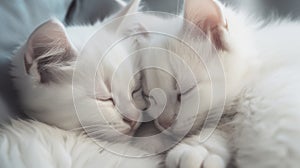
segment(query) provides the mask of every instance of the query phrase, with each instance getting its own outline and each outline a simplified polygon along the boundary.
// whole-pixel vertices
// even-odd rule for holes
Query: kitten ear
[[[24,61],[25,65],[26,72],[39,82],[43,83],[47,83],[51,81],[56,82],[62,74],[62,71],[68,67],[70,62],[74,57],[74,51],[71,44],[68,39],[63,25],[59,20],[53,19],[46,22],[37,28],[30,36],[26,44],[25,49]]]
[[[132,0],[127,6],[114,16],[116,17],[114,18],[120,18],[118,19],[119,20],[110,27],[118,34],[127,33],[127,32],[129,29],[140,30],[144,30],[144,27],[138,23],[137,22],[135,17],[133,16],[124,17],[124,16],[129,15],[131,15],[137,12],[138,12],[140,5],[140,0]],[[121,18],[118,17],[123,17]]]
[[[217,49],[226,50],[226,45],[223,39],[223,34],[225,29],[226,31],[228,27],[227,25],[227,21],[224,15],[222,10],[222,6],[218,1],[214,0],[185,0],[185,18],[193,23],[201,29],[205,34],[209,36],[210,39]]]
[[[124,9],[123,9],[118,13],[117,13],[115,17],[121,17],[123,16],[132,14],[138,12],[140,4],[140,0],[132,0],[131,2],[124,7]]]

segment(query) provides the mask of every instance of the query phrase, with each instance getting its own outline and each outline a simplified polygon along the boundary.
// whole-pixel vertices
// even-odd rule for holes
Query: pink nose
[[[156,122],[157,125],[158,123],[158,127],[162,127],[160,128],[158,129],[161,129],[165,130],[171,127],[173,123],[173,120],[159,120],[159,118]]]
[[[170,126],[171,128],[172,122],[170,121],[166,121],[168,122],[163,122],[159,124],[163,127],[163,128],[168,129]]]
[[[162,131],[170,128],[174,124],[176,119],[176,115],[173,113],[171,113],[167,111],[163,112],[155,121],[155,123],[158,127],[162,127],[157,129],[160,129]]]

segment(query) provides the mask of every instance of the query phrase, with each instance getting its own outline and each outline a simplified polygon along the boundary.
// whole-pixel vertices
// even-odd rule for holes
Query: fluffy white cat
[[[120,39],[122,39],[124,34],[131,29],[122,25],[125,19],[120,19],[119,17],[135,12],[138,8],[138,2],[134,1],[119,13],[111,17],[100,23],[93,25],[66,27],[57,20],[53,19],[39,26],[31,35],[28,39],[25,45],[18,50],[12,62],[13,66],[12,73],[17,88],[20,94],[22,104],[26,114],[32,118],[67,130],[76,129],[83,126],[85,130],[100,139],[119,140],[116,136],[125,134],[130,136],[138,126],[137,122],[141,116],[141,110],[135,107],[132,99],[132,92],[136,92],[139,88],[136,84],[135,80],[130,81],[133,76],[133,62],[128,61],[126,58],[130,53],[131,44],[129,40],[116,45],[113,44]]]
[[[141,17],[140,21],[146,29],[166,32],[172,31],[171,35],[177,31],[178,40],[149,33],[146,39],[148,43],[141,43],[142,48],[152,47],[152,51],[141,53],[145,55],[141,62],[145,65],[163,67],[165,71],[170,72],[173,76],[158,70],[144,70],[144,92],[148,96],[153,108],[147,111],[154,118],[158,116],[155,123],[158,128],[179,137],[183,136],[188,132],[186,138],[167,153],[166,163],[167,167],[197,168],[201,167],[208,168],[222,168],[229,164],[245,168],[256,167],[260,168],[273,167],[279,168],[284,167],[294,168],[299,167],[300,151],[300,128],[296,125],[300,122],[299,83],[300,85],[299,52],[300,23],[287,20],[277,21],[263,27],[258,21],[252,20],[245,13],[235,11],[214,0],[185,0],[184,18],[191,23],[176,19],[162,18],[149,14]],[[168,102],[162,102],[162,96],[150,92],[159,87],[164,90]],[[205,143],[200,135],[210,134],[214,130]],[[195,77],[195,82],[189,78],[190,70]],[[198,113],[192,112],[193,107],[199,105]],[[225,108],[221,118],[218,109]],[[214,123],[219,121],[219,116],[221,119],[215,131]],[[158,114],[163,107],[165,107],[162,114]],[[153,50],[158,47],[163,50]],[[197,132],[203,128],[201,134]],[[178,39],[183,39],[179,43]]]
[[[127,143],[112,143],[103,141],[99,143],[83,134],[62,130],[36,121],[12,120],[10,124],[2,125],[0,129],[0,167],[3,168],[54,168],[75,168],[120,167],[133,168],[144,167],[148,168],[161,167],[162,163],[160,158],[155,156],[147,157],[148,153],[145,152],[132,147]],[[118,154],[106,149],[107,145],[112,149],[118,149]],[[129,157],[133,155],[137,157]]]
[[[133,43],[130,39],[117,44],[113,44],[121,39],[125,34],[136,28],[126,27],[127,20],[121,17],[135,12],[138,8],[139,1],[133,1],[119,13],[100,23],[93,25],[65,27],[62,23],[55,19],[50,20],[37,28],[30,36],[27,41],[16,53],[12,61],[13,66],[12,73],[16,87],[19,92],[24,111],[29,117],[42,122],[32,121],[12,121],[11,125],[2,125],[0,137],[0,167],[106,167],[161,167],[161,156],[145,156],[151,154],[131,146],[130,141],[120,142],[128,139],[136,130],[141,113],[142,103],[137,109],[133,104],[132,98],[137,96],[140,88],[136,83],[133,72],[134,62],[125,58],[130,54]],[[98,141],[94,141],[83,135],[83,130]]]
[[[152,15],[145,14],[136,20],[140,25],[136,30],[142,30],[144,37],[138,40],[138,47],[158,47],[168,51],[163,54],[161,51],[149,50],[140,63],[145,64],[162,66],[173,74],[174,78],[159,71],[143,71],[143,89],[152,105],[147,112],[154,118],[158,117],[155,122],[158,128],[179,137],[184,136],[187,130],[188,134],[180,143],[167,153],[166,162],[167,167],[201,167],[208,168],[215,167],[219,168],[224,167],[230,163],[238,167],[298,167],[300,131],[296,125],[300,121],[298,100],[299,70],[299,46],[300,24],[295,22],[283,21],[271,24],[263,28],[255,21],[251,21],[245,14],[236,12],[214,0],[186,0],[184,18],[191,23],[176,19],[162,18]],[[84,27],[65,28],[56,21],[49,21],[36,30],[16,57],[14,75],[28,114],[37,119],[67,129],[81,127],[74,112],[72,92],[73,54],[80,55],[76,51],[82,49],[86,37],[97,29]],[[123,108],[132,110],[122,112],[115,110],[132,103],[126,94],[131,93],[135,88],[127,92],[120,92],[128,89],[119,87],[116,93],[111,93],[107,84],[101,81],[112,81],[102,76],[99,82],[100,90],[106,90],[99,97],[92,95],[90,76],[84,75],[90,69],[95,69],[93,55],[85,53],[87,59],[79,66],[83,73],[79,73],[79,80],[75,82],[75,99],[83,110],[89,109],[97,114],[95,102],[105,109],[102,116],[103,126],[111,126],[120,132],[130,135],[138,125],[123,118],[119,113],[123,113],[134,118],[140,118],[140,111],[129,107]],[[93,134],[102,139],[116,140],[118,136],[112,129],[99,129],[99,125],[94,127],[95,120],[97,115],[81,115]],[[214,113],[214,109],[222,109],[225,101],[225,109],[218,127],[203,144],[198,133],[205,123],[207,116],[210,122],[218,122],[219,113]],[[145,29],[167,32],[171,35],[178,35],[187,45],[166,37],[147,35]],[[156,114],[164,105],[160,96],[151,94],[151,89],[161,88],[165,91],[167,98],[167,104],[162,114]],[[119,38],[119,34],[112,31],[115,26],[111,26],[102,35],[109,44]],[[116,47],[111,53],[117,57],[129,54],[128,45]],[[55,53],[50,55],[42,43],[48,42],[46,47],[55,48]],[[199,105],[198,115],[190,110],[195,104]],[[195,76],[196,82],[190,80],[188,75],[191,71]],[[38,58],[36,53],[44,53],[46,59]],[[201,132],[211,132],[212,127],[207,126]],[[132,75],[132,67],[128,66],[126,73]],[[215,75],[209,76],[206,71],[206,66]],[[116,84],[122,83],[122,75],[117,78]],[[109,69],[107,74],[110,79],[114,70]],[[45,32],[52,32],[53,36],[45,36]],[[208,115],[210,106],[213,112]],[[105,44],[101,44],[105,46],[92,48],[106,48]],[[155,148],[156,144],[152,144],[151,148]],[[178,119],[179,112],[183,113]],[[199,54],[203,60],[199,61]],[[38,44],[36,49],[33,44]],[[60,55],[58,61],[56,55]],[[174,58],[180,58],[181,62]],[[55,64],[49,64],[54,60]],[[214,101],[211,107],[212,97]]]

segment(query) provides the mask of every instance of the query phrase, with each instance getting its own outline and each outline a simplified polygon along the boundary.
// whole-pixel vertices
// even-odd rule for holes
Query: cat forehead
[[[180,67],[183,66],[187,66],[193,69],[193,65],[197,66],[209,63],[209,62],[219,54],[223,54],[217,51],[213,46],[213,45],[210,41],[205,38],[196,38],[191,36],[189,37],[185,37],[183,41],[171,40],[166,41],[165,48],[165,49],[169,51],[168,53],[172,55],[172,60],[176,62],[175,65]],[[179,63],[184,64],[182,65],[178,65]]]
[[[126,43],[123,39],[112,32],[104,28],[100,28],[101,26],[96,24],[92,26],[79,26],[67,27],[66,31],[72,43],[77,50],[79,57],[85,57],[81,59],[77,59],[77,61],[81,61],[96,65],[97,64],[102,64],[103,61],[112,66],[120,64],[123,61],[124,57],[128,56],[128,51],[129,49],[125,47]]]
[[[104,29],[100,29],[99,26],[95,25],[88,25],[86,26],[74,26],[68,27],[67,26],[66,31],[70,40],[74,46],[76,48],[80,51],[89,44],[91,40],[93,40],[97,39],[98,41],[98,43],[102,43],[104,45],[109,41],[110,41],[115,38],[114,34],[113,34],[109,32]]]
[[[185,37],[183,41],[179,41],[175,39],[169,39],[162,42],[160,46],[169,52],[162,52],[167,55],[167,58],[163,61],[167,61],[170,67],[168,70],[173,74],[175,79],[170,79],[166,81],[166,80],[161,84],[156,84],[171,87],[169,88],[163,88],[168,90],[172,90],[176,88],[178,91],[182,93],[195,86],[200,82],[209,80],[208,68],[210,64],[215,64],[214,60],[218,58],[218,53],[214,49],[211,43],[206,39],[195,39],[195,37]],[[166,74],[159,73],[158,75],[162,78],[166,79]],[[212,71],[211,67],[209,70]]]

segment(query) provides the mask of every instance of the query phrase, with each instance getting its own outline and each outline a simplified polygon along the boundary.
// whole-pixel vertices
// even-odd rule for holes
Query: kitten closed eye
[[[96,98],[98,101],[107,102],[109,101],[112,102],[112,103],[115,107],[115,102],[113,98]]]

